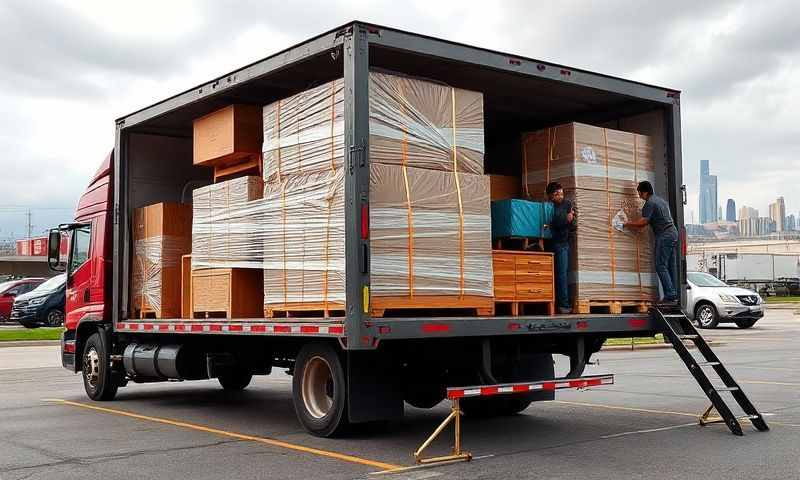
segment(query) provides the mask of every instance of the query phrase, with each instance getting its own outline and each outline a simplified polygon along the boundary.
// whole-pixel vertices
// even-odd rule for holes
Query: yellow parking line
[[[273,439],[237,433],[185,422],[150,416],[114,409],[60,399],[44,399],[44,401],[53,402],[117,415],[194,430],[228,437],[243,440],[255,442],[339,460],[346,462],[359,464],[386,470],[400,469],[400,466],[353,456],[290,443]]]

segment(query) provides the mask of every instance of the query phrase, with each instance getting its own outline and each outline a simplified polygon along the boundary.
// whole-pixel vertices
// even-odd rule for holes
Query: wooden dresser
[[[554,293],[554,262],[552,253],[503,250],[493,250],[494,285],[495,303],[510,303],[512,315],[520,315],[520,304],[533,303],[547,303],[548,314],[555,314]]]

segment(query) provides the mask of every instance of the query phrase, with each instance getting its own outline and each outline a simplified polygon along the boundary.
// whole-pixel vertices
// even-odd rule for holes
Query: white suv
[[[741,328],[751,328],[764,314],[764,308],[762,298],[757,293],[751,290],[730,286],[713,276],[703,272],[687,272],[687,279],[688,287],[687,294],[686,313],[689,318],[696,321],[701,328],[715,328],[718,323],[734,323]]]

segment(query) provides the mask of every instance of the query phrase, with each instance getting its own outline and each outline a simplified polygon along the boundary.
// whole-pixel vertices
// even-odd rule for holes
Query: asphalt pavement
[[[79,376],[68,373],[59,366],[58,346],[0,348],[0,479],[107,479],[123,478],[264,479],[382,478],[392,479],[465,478],[615,478],[670,479],[800,478],[800,318],[790,310],[769,310],[766,317],[749,331],[725,326],[705,336],[725,342],[715,350],[771,425],[771,432],[761,433],[746,425],[744,437],[735,437],[722,425],[698,427],[696,418],[709,403],[672,350],[602,351],[588,373],[615,373],[616,385],[589,390],[560,392],[554,402],[537,403],[514,417],[480,420],[463,418],[463,445],[476,457],[472,462],[385,473],[376,473],[413,465],[412,452],[449,412],[445,402],[430,411],[407,407],[405,421],[360,428],[344,439],[321,439],[306,434],[295,419],[291,401],[291,378],[278,368],[270,377],[257,377],[246,391],[236,394],[224,393],[215,381],[131,385],[121,390],[116,401],[100,403],[86,400]],[[446,453],[453,440],[449,435],[435,444],[433,453]]]

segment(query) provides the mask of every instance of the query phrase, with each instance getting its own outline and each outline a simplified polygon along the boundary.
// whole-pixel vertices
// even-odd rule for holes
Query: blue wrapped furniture
[[[508,199],[491,202],[492,239],[509,238],[551,238],[550,229],[545,227],[552,221],[553,213],[553,204],[549,202],[537,202],[520,199]]]

